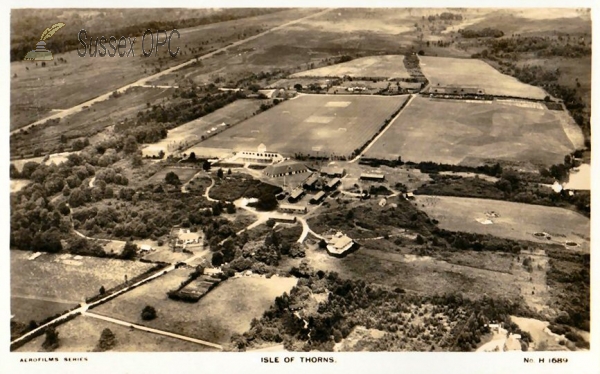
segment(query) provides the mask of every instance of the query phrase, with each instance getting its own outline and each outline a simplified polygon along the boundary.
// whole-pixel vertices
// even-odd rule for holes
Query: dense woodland
[[[295,288],[275,299],[275,304],[258,320],[253,320],[250,330],[242,335],[233,335],[232,342],[237,349],[243,350],[251,344],[282,343],[287,350],[320,351],[332,351],[334,345],[350,334],[353,328],[359,325],[380,330],[389,334],[375,350],[397,351],[408,350],[432,350],[471,351],[480,343],[483,336],[489,333],[488,322],[504,322],[509,331],[521,334],[523,343],[531,341],[530,335],[518,329],[509,319],[509,315],[528,313],[515,302],[484,297],[476,301],[466,299],[459,293],[446,295],[420,296],[407,294],[400,288],[393,290],[369,284],[362,280],[349,280],[340,278],[335,272],[328,272],[293,269],[293,273],[299,273],[304,276]],[[312,294],[328,294],[325,301],[317,303]]]

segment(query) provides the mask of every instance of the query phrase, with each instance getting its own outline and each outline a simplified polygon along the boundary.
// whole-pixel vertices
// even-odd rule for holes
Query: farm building
[[[311,204],[317,204],[321,202],[325,197],[325,193],[324,191],[320,191],[311,198],[310,201]]]
[[[341,256],[349,251],[355,244],[353,240],[349,237],[341,232],[337,232],[327,243],[327,251],[330,255],[337,256]]]
[[[333,166],[329,166],[321,169],[321,175],[329,177],[335,177],[342,178],[345,174],[345,169],[338,167]]]
[[[360,179],[362,180],[375,181],[380,181],[380,182],[385,180],[385,175],[379,174],[363,173],[360,175]]]
[[[317,173],[313,174],[303,182],[303,188],[305,189],[314,191],[315,190],[320,190],[323,186],[322,187],[322,182],[318,175],[316,174]]]
[[[279,163],[271,165],[264,169],[264,174],[272,178],[285,176],[286,175],[290,175],[302,173],[309,172],[310,170],[305,164],[293,161],[284,161]]]
[[[335,179],[330,180],[325,187],[325,190],[330,191],[336,189],[337,187],[341,182],[342,181],[338,178],[333,178]]]
[[[408,192],[404,194],[405,199],[408,200],[414,200],[415,198],[414,193],[410,192]]]
[[[142,244],[141,246],[140,244],[139,251],[142,252],[147,252],[145,253],[152,251],[153,249],[150,245],[146,244]]]
[[[302,214],[307,213],[307,206],[282,204],[278,207],[279,211],[289,213]]]
[[[304,190],[298,188],[298,189],[293,190],[288,198],[288,200],[290,203],[294,203],[301,199],[304,195],[305,194]]]
[[[484,95],[486,91],[478,87],[468,86],[432,86],[429,91],[430,93],[439,94],[465,95]]]
[[[198,233],[194,233],[189,230],[191,229],[187,229],[181,228],[178,233],[178,240],[182,241],[185,244],[191,244],[196,243],[199,241],[199,237]]]
[[[378,204],[380,207],[384,207],[387,203],[387,199],[385,198],[381,198]]]
[[[421,88],[423,83],[407,82],[401,81],[403,82],[399,82],[399,87],[406,90],[410,92],[418,92]]]

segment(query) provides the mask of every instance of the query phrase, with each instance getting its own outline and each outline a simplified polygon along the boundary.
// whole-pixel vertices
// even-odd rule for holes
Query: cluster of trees
[[[245,97],[244,93],[231,91],[225,92],[220,92],[213,84],[211,89],[196,87],[174,93],[174,100],[166,104],[154,105],[146,104],[150,107],[147,110],[138,112],[136,119],[129,119],[115,125],[115,131],[126,136],[132,136],[139,143],[152,143],[157,141],[166,137],[168,130],[213,112],[237,100]]]
[[[493,321],[505,322],[510,332],[520,332],[516,326],[510,323],[509,315],[523,312],[519,304],[507,300],[484,297],[478,300],[465,299],[460,293],[434,296],[420,296],[403,293],[401,289],[392,290],[367,283],[363,280],[342,279],[335,272],[309,271],[290,292],[276,298],[273,306],[263,314],[262,319],[252,321],[250,330],[241,335],[234,335],[231,340],[237,348],[243,350],[253,342],[283,342],[286,349],[332,351],[334,343],[348,336],[354,327],[360,325],[381,330],[394,335],[411,348],[441,344],[440,348],[447,350],[472,351],[481,341],[481,337],[489,332],[487,324]],[[312,294],[328,292],[327,300],[319,303],[316,314],[300,312],[300,318],[295,314],[295,310],[302,307]],[[449,335],[445,324],[439,322],[440,318],[448,321],[453,330]],[[530,341],[530,334],[522,333],[524,342]],[[446,334],[452,338],[442,339]]]
[[[553,291],[552,294],[552,303],[555,308],[561,311],[555,319],[556,323],[575,327],[590,332],[590,255],[573,252],[566,252],[561,248],[557,248],[546,252],[550,258],[548,262],[549,268],[546,275],[546,281]]]
[[[74,210],[73,215],[73,223],[76,228],[85,232],[92,236],[101,236],[120,239],[136,238],[141,239],[156,239],[167,234],[170,228],[176,225],[181,225],[185,227],[204,226],[212,223],[215,212],[211,209],[212,203],[207,201],[204,197],[193,194],[184,194],[177,190],[171,193],[155,192],[153,186],[149,185],[143,189],[137,190],[127,187],[121,189],[117,197],[119,201],[113,204],[99,207],[92,206]],[[225,228],[229,225],[228,220],[224,220]]]
[[[458,30],[462,37],[467,38],[479,38],[486,37],[499,38],[504,36],[504,32],[498,29],[486,27],[482,29],[464,29]]]
[[[233,201],[243,197],[259,199],[258,201],[250,204],[259,210],[266,211],[274,210],[277,206],[277,200],[275,196],[282,191],[281,187],[268,184],[254,179],[250,176],[233,175],[226,179],[220,178],[215,185],[210,191],[210,197],[217,200],[226,201]]]
[[[439,19],[443,21],[450,21],[455,20],[459,21],[463,19],[462,15],[460,14],[453,13],[449,12],[444,12],[438,15],[431,15],[427,17],[428,22],[432,22],[438,19]],[[423,21],[425,17],[426,16],[422,16]]]
[[[548,37],[535,36],[527,37],[514,36],[510,38],[496,39],[489,39],[486,43],[490,51],[493,55],[502,56],[503,54],[520,53],[528,53],[535,52],[538,57],[549,57],[556,56],[573,58],[587,56],[591,56],[591,46],[584,43],[572,43],[568,40],[561,40]]]

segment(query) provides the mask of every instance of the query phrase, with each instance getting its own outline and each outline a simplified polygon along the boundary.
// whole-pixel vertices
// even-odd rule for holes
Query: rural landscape
[[[10,351],[19,352],[425,352],[590,351],[591,82],[592,34],[590,9],[402,8],[222,8],[218,9],[12,9],[10,21]],[[130,58],[97,54],[101,37],[138,38]],[[179,35],[146,57],[141,41],[144,31],[176,30]],[[84,28],[90,37],[84,57],[76,35]],[[32,59],[45,46],[54,59]]]

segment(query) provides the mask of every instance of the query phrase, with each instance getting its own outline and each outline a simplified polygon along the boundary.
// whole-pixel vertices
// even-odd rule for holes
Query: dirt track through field
[[[129,322],[88,312],[84,312],[82,316],[90,317],[98,319],[117,324],[139,330],[156,334],[174,338],[198,344],[207,346],[221,350],[223,349],[221,345],[198,339],[161,330],[146,327],[141,325],[133,324]]]
[[[196,57],[188,61],[157,73],[153,75],[142,78],[140,80],[124,86],[116,90],[112,90],[104,94],[75,106],[61,111],[52,115],[15,130],[11,131],[11,135],[15,134],[20,131],[25,131],[30,129],[31,127],[39,125],[53,119],[61,119],[75,113],[80,111],[85,107],[89,107],[95,103],[109,99],[114,92],[123,93],[129,88],[137,86],[147,86],[150,82],[196,62]],[[327,9],[296,20],[284,24],[270,29],[258,34],[239,41],[218,49],[212,52],[198,58],[198,60],[203,60],[214,56],[217,54],[238,46],[261,37],[275,31],[277,31],[308,19],[322,15],[331,11],[333,9]]]

